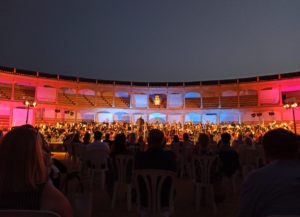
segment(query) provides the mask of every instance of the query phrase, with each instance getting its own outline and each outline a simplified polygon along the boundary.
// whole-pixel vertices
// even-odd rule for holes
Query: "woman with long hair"
[[[46,163],[46,157],[43,151],[42,139],[37,130],[27,125],[14,128],[4,136],[0,144],[0,209],[35,210],[47,210],[55,212],[64,217],[69,217],[73,216],[71,207],[69,203],[62,193],[59,192],[49,181],[48,171]]]

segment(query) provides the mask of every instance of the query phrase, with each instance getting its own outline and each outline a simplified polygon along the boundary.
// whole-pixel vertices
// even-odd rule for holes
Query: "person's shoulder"
[[[51,184],[50,183],[46,183],[42,194],[41,209],[48,210],[58,213],[61,217],[72,217],[73,215],[73,211],[69,202],[66,197]]]

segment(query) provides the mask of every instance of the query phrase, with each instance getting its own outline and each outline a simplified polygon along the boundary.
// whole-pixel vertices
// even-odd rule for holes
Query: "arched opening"
[[[130,122],[130,117],[128,113],[124,112],[118,112],[114,113],[114,121],[120,122],[127,121],[125,122]]]
[[[153,123],[154,122],[166,123],[166,114],[160,113],[153,113],[149,115],[149,122]]]
[[[201,121],[201,114],[193,112],[189,113],[188,112],[185,116],[185,122],[187,122],[200,123]]]

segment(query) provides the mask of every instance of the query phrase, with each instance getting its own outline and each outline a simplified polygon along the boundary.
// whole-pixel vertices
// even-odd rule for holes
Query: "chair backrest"
[[[37,210],[0,210],[0,217],[60,217],[60,215],[56,213],[51,211]]]
[[[176,173],[169,171],[163,170],[159,170],[146,169],[142,170],[134,170],[134,181],[136,185],[137,195],[138,198],[137,201],[138,208],[141,212],[141,209],[151,216],[154,216],[163,212],[162,208],[167,209],[171,212],[173,212],[174,206],[173,201],[174,197],[175,181]],[[162,191],[164,186],[165,188],[167,183],[167,185],[169,195],[166,195],[168,199],[168,207],[162,207]],[[141,204],[141,196],[147,197],[147,204]],[[143,191],[147,195],[141,195]],[[145,189],[142,190],[143,186]]]
[[[129,155],[117,155],[115,158],[115,169],[117,174],[118,180],[116,180],[120,183],[126,183],[127,179],[127,177],[131,174],[127,174],[131,171],[129,170],[133,170],[133,164],[134,160],[133,156]],[[131,163],[131,168],[129,168],[129,163]]]
[[[101,169],[107,169],[108,167],[108,159],[109,157],[107,153],[102,150],[92,149],[87,149],[85,155],[85,160],[90,162],[93,167],[98,170]]]
[[[206,155],[202,155],[204,156],[193,156],[192,165],[194,178],[197,180],[199,177],[200,175],[200,183],[204,185],[208,185],[211,184],[211,176],[213,168],[213,164],[216,160],[217,156],[213,155],[212,156]]]

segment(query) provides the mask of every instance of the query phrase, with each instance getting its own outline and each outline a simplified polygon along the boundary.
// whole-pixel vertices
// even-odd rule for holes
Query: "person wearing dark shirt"
[[[111,150],[112,148],[113,142],[114,141],[110,140],[110,134],[108,133],[105,134],[105,139],[102,141],[108,144],[110,148]]]
[[[252,217],[275,216],[300,216],[300,162],[297,157],[297,151],[299,147],[299,138],[293,133],[281,128],[268,131],[264,136],[262,142],[267,165],[255,171],[248,176],[243,184],[241,191],[239,217]]]
[[[224,133],[221,135],[221,139],[222,145],[221,145],[219,153],[218,153],[222,163],[222,171],[225,176],[230,177],[235,174],[235,173],[238,169],[240,165],[239,162],[239,157],[236,151],[230,147],[230,143],[231,137],[229,133]]]
[[[153,169],[171,171],[176,172],[176,163],[175,156],[174,152],[170,151],[165,151],[163,148],[164,136],[163,132],[157,129],[153,129],[149,132],[148,141],[149,147],[147,151],[138,153],[136,157],[135,165],[135,169]],[[163,182],[162,189],[162,194],[161,203],[162,207],[167,207],[169,199],[170,191],[170,184],[171,180],[167,178],[164,184]],[[147,204],[147,193],[146,186],[141,183],[140,182],[141,200],[141,204],[146,207]]]

